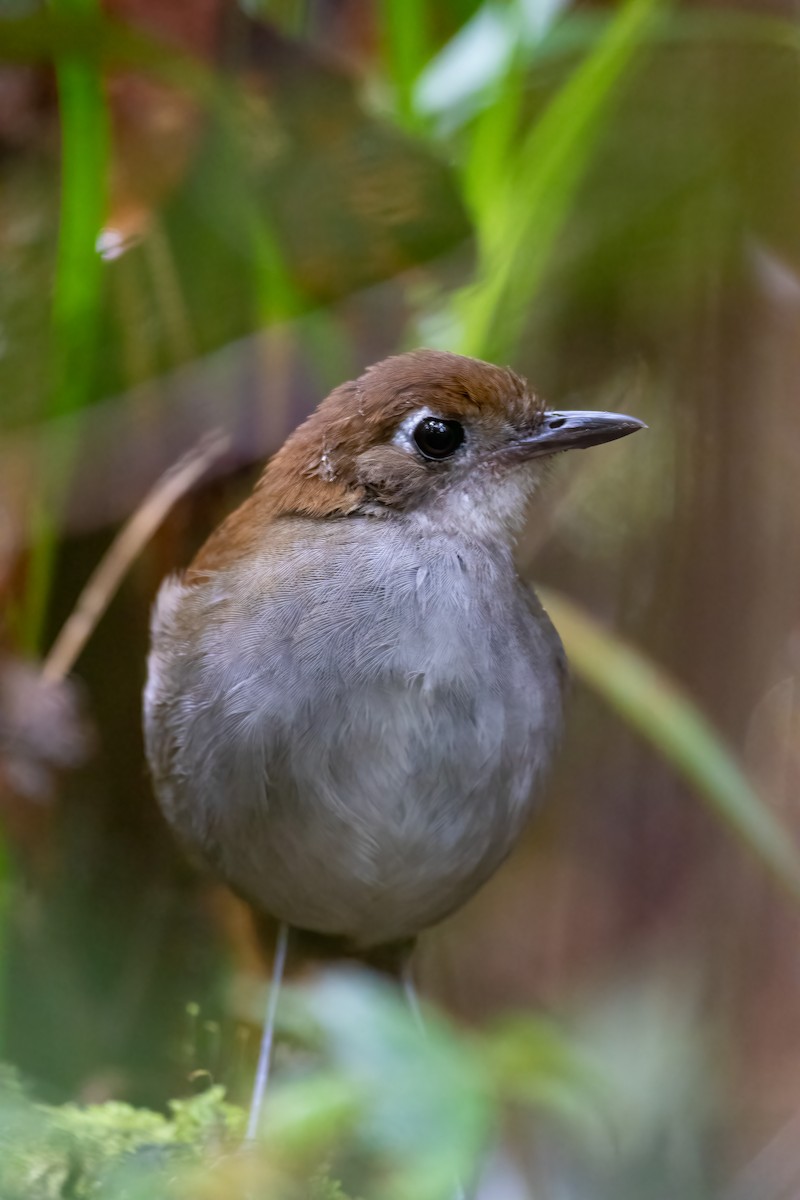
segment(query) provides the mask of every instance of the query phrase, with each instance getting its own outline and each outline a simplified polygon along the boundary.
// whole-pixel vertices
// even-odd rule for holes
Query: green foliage
[[[99,66],[64,55],[57,67],[61,138],[61,195],[57,254],[54,275],[51,338],[52,377],[50,381],[48,416],[77,413],[91,401],[103,289],[102,265],[97,246],[105,213],[109,148],[109,130]],[[32,554],[28,572],[21,642],[29,653],[39,648],[58,532],[50,508],[39,502],[32,517]],[[81,16],[96,10],[94,0],[61,0],[52,7],[65,15]],[[69,465],[65,459],[54,465],[61,478],[55,486],[56,494],[67,485]]]
[[[384,58],[387,66],[387,73],[394,88],[394,107],[397,115],[403,124],[411,128],[420,127],[421,123],[414,100],[414,88],[419,75],[429,60],[431,49],[426,33],[433,14],[426,0],[381,0],[380,7],[382,26]]]
[[[472,151],[476,161],[466,160],[466,176],[478,232],[480,255],[477,277],[457,305],[462,327],[460,346],[462,352],[504,362],[514,353],[529,309],[543,281],[544,273],[570,212],[578,186],[596,149],[600,124],[608,116],[611,100],[636,54],[642,49],[663,6],[659,0],[626,0],[584,58],[552,98],[540,117],[527,128],[523,121],[520,64],[513,56],[496,101],[477,118]]]
[[[705,1085],[705,1049],[692,1026],[690,986],[672,992],[661,980],[618,991],[586,1011],[573,1014],[567,1029],[532,1015],[518,1015],[478,1033],[461,1030],[430,1010],[423,1033],[396,989],[360,972],[327,975],[318,986],[285,995],[284,1003],[316,1026],[316,1061],[296,1048],[297,1062],[286,1058],[270,1089],[262,1131],[255,1146],[241,1145],[245,1113],[227,1103],[220,1087],[171,1105],[169,1116],[116,1103],[85,1107],[71,1104],[56,1108],[31,1103],[12,1079],[0,1091],[0,1195],[5,1200],[128,1200],[144,1196],[176,1200],[230,1200],[238,1196],[274,1200],[347,1200],[451,1200],[458,1178],[466,1185],[475,1178],[501,1119],[510,1109],[525,1128],[556,1131],[576,1163],[615,1184],[617,1197],[630,1194],[624,1181],[652,1168],[669,1127],[678,1118],[687,1150],[703,1129],[712,1109]]]
[[[38,160],[1,197],[3,229],[31,207],[44,231],[33,249],[21,241],[0,284],[0,325],[13,333],[0,356],[4,425],[71,419],[62,455],[47,464],[48,490],[26,509],[30,550],[17,634],[27,648],[40,646],[60,535],[58,523],[80,442],[80,423],[98,399],[148,381],[256,331],[304,318],[314,352],[303,365],[318,392],[350,375],[356,356],[338,303],[379,282],[400,278],[386,324],[406,315],[396,341],[430,341],[502,361],[530,358],[529,338],[564,246],[590,264],[580,279],[592,303],[612,308],[629,262],[646,261],[624,301],[662,325],[671,364],[673,331],[693,319],[685,260],[700,261],[700,278],[720,273],[731,210],[749,209],[764,221],[753,146],[782,108],[750,84],[759,51],[779,50],[796,66],[798,30],[782,22],[676,11],[663,0],[628,0],[595,13],[549,5],[550,18],[534,28],[531,4],[383,0],[377,5],[379,54],[364,92],[302,45],[310,4],[250,4],[294,36],[275,43],[285,67],[255,91],[104,17],[94,0],[62,0],[0,25],[0,54],[10,62],[53,66],[58,90],[58,166]],[[8,1082],[0,1100],[0,1200],[252,1196],[327,1199],[435,1200],[453,1195],[453,1180],[473,1178],[505,1115],[559,1130],[576,1161],[587,1157],[605,1184],[595,1194],[641,1199],[661,1170],[677,1196],[701,1195],[696,1161],[711,1091],[702,1035],[683,1007],[693,987],[616,994],[602,1012],[572,1014],[564,1028],[525,1013],[475,1035],[431,1015],[424,1040],[396,996],[370,981],[337,976],[296,1002],[317,1027],[323,1060],[291,1062],[275,1081],[258,1150],[240,1150],[243,1115],[217,1088],[170,1106],[168,1115],[118,1104],[53,1107],[35,1104]],[[577,674],[667,761],[794,897],[800,896],[800,863],[794,847],[705,715],[665,671],[558,594],[544,596]],[[155,195],[142,240],[116,262],[101,260],[96,241],[104,222],[113,148],[103,78],[120,63],[171,85],[197,107],[202,133],[170,191]],[[689,45],[710,57],[720,44],[744,53],[747,85],[730,108],[693,105],[672,146],[623,180],[592,175],[604,152],[614,166],[631,164],[612,134],[628,86],[655,50]],[[430,263],[474,240],[476,257],[470,274],[424,273]],[[5,970],[10,869],[1,854],[0,960]],[[691,1162],[664,1165],[658,1154],[677,1126]],[[580,202],[598,208],[596,226],[579,219]],[[697,219],[702,235],[679,241],[688,218]],[[225,422],[226,378],[220,373],[220,421]],[[762,104],[770,119],[743,123]],[[661,128],[649,113],[646,137]]]
[[[6,1200],[52,1200],[67,1196],[82,1200],[107,1194],[108,1181],[123,1170],[134,1175],[156,1165],[166,1195],[166,1180],[180,1168],[236,1145],[243,1129],[243,1113],[225,1102],[222,1090],[216,1087],[192,1099],[172,1103],[170,1117],[117,1102],[82,1107],[74,1104],[54,1107],[30,1103],[19,1088],[7,1087],[0,1097],[0,1194]],[[126,1190],[113,1188],[113,1194],[123,1196]]]
[[[103,20],[94,3],[63,0],[49,13],[5,24],[0,37],[5,53],[21,60],[52,56],[57,62],[62,150],[59,231],[53,267],[54,293],[49,336],[53,363],[41,415],[79,414],[96,399],[99,387],[125,383],[116,371],[139,355],[158,370],[263,322],[282,320],[325,300],[355,262],[348,288],[422,258],[465,235],[462,201],[472,219],[478,251],[474,278],[464,290],[440,298],[426,325],[436,338],[470,353],[506,361],[512,357],[624,82],[638,60],[669,30],[697,38],[712,37],[713,23],[668,23],[662,0],[626,0],[605,22],[576,16],[534,29],[523,3],[483,6],[441,47],[435,21],[424,5],[386,1],[380,6],[384,71],[393,90],[394,118],[426,139],[428,151],[452,153],[460,192],[427,161],[430,180],[408,198],[408,218],[403,235],[380,249],[384,226],[370,228],[367,209],[350,228],[341,215],[361,184],[356,170],[359,153],[366,153],[364,187],[373,187],[406,150],[403,143],[359,114],[341,81],[317,70],[306,72],[302,105],[294,88],[274,90],[271,106],[252,118],[243,97],[179,55]],[[101,261],[96,248],[105,213],[110,146],[101,79],[103,58],[134,63],[178,84],[213,113],[209,137],[186,186],[175,196],[141,251],[134,248],[118,266]],[[725,752],[682,711],[696,753],[677,753],[657,717],[648,724],[651,737],[741,831],[786,876],[793,862],[747,785],[721,770]],[[20,638],[30,649],[39,642],[58,538],[54,514],[69,480],[70,445],[53,465],[48,494],[33,506],[27,586],[20,610]],[[166,345],[135,349],[127,340],[138,335],[126,310],[106,312],[106,300],[129,295],[136,274],[149,278],[137,305],[154,296],[162,320],[154,326]],[[313,115],[327,108],[335,113],[349,174],[337,194],[337,158],[326,159],[329,129],[321,139]],[[426,108],[426,84],[456,50],[461,55],[457,89],[439,86],[436,115]],[[320,314],[313,323],[321,357],[348,369],[340,338]],[[781,41],[779,22],[720,25],[722,33]],[[537,108],[531,72],[559,62],[558,80]],[[479,52],[490,25],[503,44],[487,79]],[[608,641],[603,680],[625,679],[628,674],[615,644]],[[236,279],[231,304],[207,305],[223,281]],[[96,360],[100,335],[114,349],[102,365]],[[650,710],[638,703],[624,712],[628,719]],[[428,214],[429,226],[409,232],[421,213]],[[464,41],[471,28],[478,44],[465,53]],[[317,198],[334,190],[333,202],[316,208]],[[308,175],[319,159],[318,187]],[[470,92],[469,69],[479,72]]]

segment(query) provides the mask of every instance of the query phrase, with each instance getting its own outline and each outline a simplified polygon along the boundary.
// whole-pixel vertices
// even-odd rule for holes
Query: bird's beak
[[[536,429],[516,440],[513,447],[514,457],[526,459],[578,448],[587,448],[624,437],[646,426],[640,419],[617,413],[577,410],[560,411],[547,411]]]

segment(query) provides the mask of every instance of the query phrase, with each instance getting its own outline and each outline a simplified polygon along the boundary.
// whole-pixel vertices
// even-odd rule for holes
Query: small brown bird
[[[337,939],[359,952],[404,945],[465,902],[504,861],[525,824],[561,729],[565,661],[558,636],[538,601],[516,574],[512,542],[552,454],[621,438],[643,426],[634,418],[611,413],[549,411],[513,371],[450,353],[420,350],[387,359],[332,392],[271,460],[251,497],[213,533],[184,576],[165,580],[155,605],[145,702],[146,747],[157,796],[177,836],[261,912],[281,922],[274,983],[280,982],[288,926]],[[268,1063],[271,1025],[268,1019],[251,1124],[255,1128]]]

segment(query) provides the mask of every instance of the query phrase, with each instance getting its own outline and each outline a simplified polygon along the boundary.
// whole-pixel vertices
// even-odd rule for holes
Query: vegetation
[[[379,0],[359,6],[297,0],[167,7],[154,0],[15,0],[0,13],[0,588],[5,616],[0,654],[0,1056],[21,1070],[2,1090],[0,1197],[271,1196],[442,1198],[483,1173],[486,1195],[573,1192],[595,1197],[770,1195],[785,1166],[778,1151],[754,1156],[797,1105],[797,986],[789,966],[800,877],[792,796],[797,777],[797,406],[799,29],[788,2],[764,17],[730,1],[708,8],[649,0],[578,5],[562,0]],[[286,1000],[276,1084],[258,1147],[238,1146],[262,998],[252,933],[236,903],[187,871],[157,818],[142,769],[138,710],[149,604],[160,576],[180,565],[291,427],[329,388],[381,355],[424,343],[515,364],[555,403],[635,410],[651,434],[553,479],[553,514],[536,511],[519,548],[523,571],[541,581],[577,677],[570,734],[543,819],[520,854],[471,909],[421,948],[423,988],[445,1007],[422,1039],[397,998],[368,977],[331,976]],[[65,622],[99,562],[83,632]],[[148,501],[155,480],[198,442],[200,450]],[[221,426],[229,443],[202,441]]]

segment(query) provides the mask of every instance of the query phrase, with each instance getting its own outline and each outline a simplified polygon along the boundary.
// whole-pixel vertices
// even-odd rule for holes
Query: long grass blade
[[[99,67],[83,58],[62,57],[56,66],[61,132],[61,196],[52,311],[52,379],[47,411],[53,417],[76,413],[90,402],[95,365],[96,344],[102,303],[102,261],[96,250],[105,212],[109,138],[107,113]],[[57,526],[54,514],[41,500],[32,516],[31,554],[22,613],[21,643],[31,652],[40,643],[57,541]],[[60,16],[83,18],[97,10],[96,0],[53,0],[52,10]],[[62,461],[47,468],[57,472],[55,493],[67,485],[69,463]]]
[[[479,225],[480,265],[476,282],[463,294],[459,303],[463,352],[506,362],[511,356],[524,323],[527,307],[540,285],[555,244],[569,214],[578,186],[597,143],[597,134],[619,84],[664,7],[662,0],[627,0],[607,26],[596,45],[555,96],[508,163],[506,180],[499,181],[492,206],[474,214]]]

